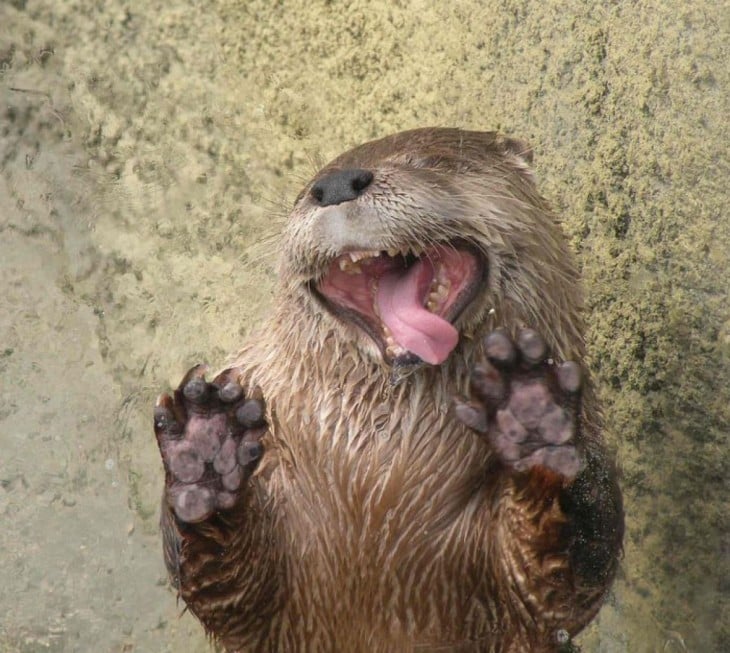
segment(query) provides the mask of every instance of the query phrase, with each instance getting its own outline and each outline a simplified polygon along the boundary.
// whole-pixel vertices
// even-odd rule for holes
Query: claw
[[[157,398],[155,402],[155,408],[159,407],[163,407],[171,410],[172,404],[172,398],[166,393],[161,393]]]
[[[168,395],[160,395],[157,400],[153,411],[154,425],[156,431],[169,429],[171,425],[175,423],[173,414],[169,406],[172,402]]]
[[[243,397],[243,388],[241,387],[239,374],[236,370],[229,368],[220,373],[211,383],[213,385],[218,388],[218,397],[225,403],[234,403]]]
[[[185,416],[179,413],[183,411],[174,405],[170,395],[163,394],[158,397],[153,413],[154,430],[161,453],[165,445],[165,441],[173,440],[177,440],[183,435],[183,429],[181,419],[184,421]]]
[[[200,378],[204,376],[208,369],[208,365],[203,363],[191,367],[186,373],[178,386],[178,390],[182,390],[186,384],[190,381],[195,378]]]

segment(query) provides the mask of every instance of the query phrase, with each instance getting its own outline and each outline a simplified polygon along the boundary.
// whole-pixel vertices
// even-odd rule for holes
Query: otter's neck
[[[447,361],[437,367],[422,365],[415,369],[399,370],[387,365],[369,351],[355,327],[345,325],[332,316],[313,311],[309,298],[291,295],[275,302],[276,311],[249,345],[238,356],[236,362],[243,367],[252,383],[260,385],[269,403],[280,413],[294,411],[304,414],[314,411],[330,410],[339,413],[311,418],[326,422],[331,426],[342,419],[348,422],[347,431],[381,429],[386,414],[446,416],[454,394],[465,394],[468,383],[468,370],[477,353],[472,341],[464,337]]]

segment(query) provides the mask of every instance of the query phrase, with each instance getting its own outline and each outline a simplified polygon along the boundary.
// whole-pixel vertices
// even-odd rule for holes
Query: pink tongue
[[[406,271],[395,271],[384,274],[379,280],[377,296],[378,307],[381,318],[391,331],[394,339],[400,346],[417,355],[424,361],[431,364],[441,364],[458,343],[458,331],[447,321],[424,308],[423,303],[433,278],[433,268],[427,260],[419,260]]]

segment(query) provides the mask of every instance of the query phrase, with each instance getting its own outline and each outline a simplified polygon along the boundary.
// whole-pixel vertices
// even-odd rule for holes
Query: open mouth
[[[341,254],[332,260],[326,273],[312,288],[335,315],[356,324],[370,335],[381,348],[386,359],[399,363],[408,364],[423,361],[434,365],[442,363],[457,345],[459,334],[453,323],[476,296],[485,274],[484,259],[468,248],[452,245],[440,245],[416,253],[412,251],[352,251]]]

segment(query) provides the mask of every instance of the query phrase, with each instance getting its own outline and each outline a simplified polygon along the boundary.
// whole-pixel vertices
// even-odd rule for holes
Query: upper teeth
[[[351,274],[358,274],[362,272],[361,266],[347,258],[341,258],[339,261],[339,267],[341,271]]]
[[[362,251],[357,251],[349,252],[348,255],[352,262],[357,262],[363,259],[376,257],[380,255],[380,250],[364,250]]]
[[[347,255],[353,263],[366,259],[379,257],[382,250],[358,250],[347,252]],[[389,257],[404,256],[413,255],[417,257],[422,254],[422,249],[405,247],[403,248],[392,247],[385,250]]]
[[[339,259],[338,263],[340,270],[349,274],[360,274],[362,270],[359,264],[361,261],[381,257],[382,250],[358,250],[348,252]],[[403,256],[404,258],[410,255],[418,257],[422,254],[422,250],[415,248],[411,249],[407,248],[397,249],[399,248],[389,248],[385,251],[389,257]]]

